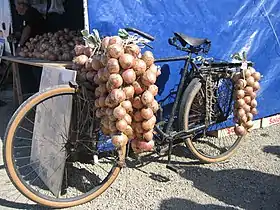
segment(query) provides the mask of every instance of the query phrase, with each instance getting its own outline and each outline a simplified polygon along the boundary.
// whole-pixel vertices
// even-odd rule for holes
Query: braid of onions
[[[137,43],[137,39],[134,37],[121,38],[120,36],[107,36],[102,39],[96,48],[81,45],[74,47],[77,52],[73,61],[75,66],[80,71],[79,78],[85,83],[91,82],[94,87],[94,96],[95,116],[100,119],[100,123],[103,134],[111,136],[112,142],[117,148],[121,148],[131,140],[131,146],[135,153],[140,153],[154,150],[153,131],[156,121],[155,113],[159,110],[159,106],[155,98],[158,92],[158,88],[155,84],[157,78],[161,73],[160,69],[154,63],[154,58],[153,53],[149,51],[141,52],[141,43]]]
[[[234,75],[233,80],[235,85],[234,94],[234,120],[237,124],[234,130],[235,130],[236,135],[241,136],[245,136],[249,132],[251,132],[253,125],[253,117],[258,114],[257,105],[257,99],[256,101],[257,92],[260,88],[259,81],[262,75],[252,67],[248,67],[247,69],[244,69]]]

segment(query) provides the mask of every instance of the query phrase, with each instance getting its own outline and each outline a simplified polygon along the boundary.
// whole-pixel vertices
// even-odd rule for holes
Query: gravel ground
[[[280,125],[267,128],[255,130],[243,143],[243,145],[232,158],[224,163],[203,165],[198,163],[189,153],[184,147],[178,146],[174,153],[173,160],[185,171],[180,175],[166,168],[166,157],[160,158],[155,156],[145,157],[143,166],[139,166],[135,161],[129,160],[127,166],[108,190],[92,202],[82,206],[71,208],[71,210],[86,209],[216,209],[280,209]],[[0,209],[44,209],[30,202],[26,203],[26,199],[17,192],[8,179],[3,166],[2,155],[1,153],[0,164],[0,174],[1,178],[0,183]],[[0,138],[3,138],[3,134],[6,124],[10,117],[13,109],[9,105],[0,109]],[[5,100],[11,103],[10,98],[5,96],[5,93],[1,93],[0,98]],[[0,144],[2,148],[2,140]]]

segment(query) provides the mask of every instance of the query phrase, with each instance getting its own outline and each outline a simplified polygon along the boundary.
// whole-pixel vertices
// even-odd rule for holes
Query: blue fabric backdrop
[[[280,68],[280,43],[278,39],[280,11],[280,1],[276,0],[200,0],[193,1],[185,0],[88,0],[88,11],[90,31],[94,28],[98,29],[102,35],[113,35],[117,33],[118,29],[127,26],[134,27],[153,35],[157,39],[151,44],[155,47],[153,51],[156,57],[164,57],[174,55],[182,54],[168,45],[167,41],[174,31],[182,32],[191,36],[203,38],[205,37],[212,40],[212,47],[208,56],[230,61],[230,55],[235,52],[247,51],[248,59],[256,63],[255,67],[263,76],[261,83],[261,89],[258,94],[259,110],[259,114],[257,118],[274,114],[280,112]],[[166,84],[162,83],[165,88],[162,87],[158,98],[164,98],[179,80],[179,69],[181,62],[169,64],[170,74],[166,70],[165,74],[169,77]]]

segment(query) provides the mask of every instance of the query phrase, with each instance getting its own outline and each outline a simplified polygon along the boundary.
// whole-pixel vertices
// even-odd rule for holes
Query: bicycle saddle
[[[175,32],[174,34],[179,40],[183,47],[184,47],[188,44],[193,47],[197,47],[203,44],[206,44],[211,42],[207,39],[203,39],[190,37],[181,33],[179,33]]]

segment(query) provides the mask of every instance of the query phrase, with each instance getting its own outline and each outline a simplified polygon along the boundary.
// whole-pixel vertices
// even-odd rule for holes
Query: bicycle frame
[[[188,78],[192,78],[193,73],[199,69],[196,64],[192,61],[192,54],[190,51],[187,56],[170,57],[157,59],[156,58],[155,63],[168,62],[181,61],[185,60],[183,71],[180,73],[182,74],[180,80],[178,88],[176,92],[175,100],[173,105],[172,108],[171,114],[167,123],[167,126],[165,130],[160,129],[158,125],[155,126],[155,130],[165,138],[172,137],[166,133],[169,133],[174,121],[175,114],[181,97],[183,93],[183,88],[187,86],[188,85],[190,81],[189,82]],[[188,71],[190,64],[193,68],[193,71]],[[161,123],[160,121],[158,124]]]

